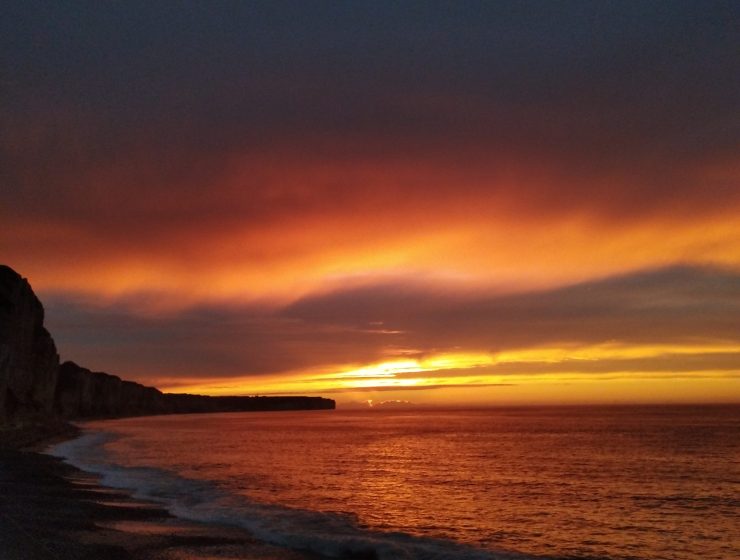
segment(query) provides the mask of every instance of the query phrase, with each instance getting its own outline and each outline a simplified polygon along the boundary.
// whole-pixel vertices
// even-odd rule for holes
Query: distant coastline
[[[0,447],[19,447],[36,444],[45,438],[74,433],[67,421],[164,414],[335,409],[335,400],[319,397],[293,396],[213,396],[167,393],[102,372],[95,372],[68,361],[61,364],[53,338],[44,326],[44,309],[28,281],[7,265],[0,265]]]

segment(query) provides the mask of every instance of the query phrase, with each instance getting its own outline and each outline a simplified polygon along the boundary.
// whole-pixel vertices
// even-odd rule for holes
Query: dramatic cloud
[[[64,354],[92,367],[174,384],[186,379],[319,375],[324,368],[376,364],[390,359],[479,352],[487,355],[545,346],[709,344],[715,369],[728,370],[736,338],[736,272],[740,267],[740,122],[737,115],[740,81],[738,5],[723,2],[653,3],[530,2],[427,4],[386,2],[306,5],[300,2],[64,4],[41,1],[3,5],[0,20],[0,259],[26,275],[49,306],[49,317]],[[531,354],[519,357],[524,369],[549,370]],[[463,369],[503,373],[503,364],[476,363]],[[622,363],[627,371],[644,368],[639,362]]]
[[[0,210],[4,259],[32,277],[40,288],[112,294],[155,289],[194,299],[217,295],[256,297],[268,290],[283,298],[318,287],[339,275],[434,270],[530,287],[565,283],[632,269],[682,262],[739,263],[740,230],[730,218],[740,210],[736,153],[740,149],[736,108],[740,79],[730,6],[651,7],[508,5],[421,9],[392,5],[312,8],[281,4],[148,6],[41,5],[8,7],[4,31],[7,38],[0,151],[3,188]],[[306,278],[295,282],[296,268]]]
[[[407,359],[424,359],[433,355],[485,353],[494,357],[523,350],[536,358],[527,361],[511,358],[502,363],[475,365],[480,374],[649,372],[740,371],[740,273],[716,269],[670,268],[546,291],[503,296],[451,293],[411,284],[382,285],[307,297],[281,309],[240,306],[202,307],[152,317],[127,304],[103,308],[53,298],[47,306],[50,326],[57,335],[63,357],[74,357],[99,368],[115,362],[129,375],[175,380],[255,376],[300,371],[328,372],[340,365]],[[470,371],[439,368],[426,376],[470,375]],[[560,349],[552,360],[541,361],[542,349]],[[586,349],[600,349],[590,360]],[[643,348],[655,349],[642,356]]]
[[[450,348],[463,344],[493,351],[538,345],[578,343],[583,344],[613,341],[628,343],[682,343],[701,340],[738,342],[740,322],[740,275],[731,271],[679,267],[575,285],[551,291],[492,297],[453,295],[417,291],[403,286],[380,286],[307,298],[292,305],[286,311],[287,316],[324,323],[359,327],[380,324],[387,330],[408,333],[411,344],[425,347]]]

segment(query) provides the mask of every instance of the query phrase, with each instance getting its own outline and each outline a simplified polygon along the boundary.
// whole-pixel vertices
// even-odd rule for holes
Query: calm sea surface
[[[52,451],[84,469],[101,473],[105,484],[133,489],[140,496],[165,502],[176,515],[205,521],[239,525],[270,542],[338,557],[369,552],[388,559],[499,558],[518,551],[526,557],[640,559],[730,560],[740,558],[740,407],[638,407],[393,411],[328,411],[165,416],[90,423],[83,438],[62,444]]]

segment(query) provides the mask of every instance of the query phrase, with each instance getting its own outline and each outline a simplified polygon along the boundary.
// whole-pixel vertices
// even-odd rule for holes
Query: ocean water
[[[175,514],[190,519],[244,527],[265,541],[336,558],[429,559],[562,558],[725,560],[740,559],[740,406],[687,407],[642,407],[564,407],[470,410],[397,410],[325,411],[163,416],[88,423],[81,438],[58,445],[50,451],[83,469],[101,474],[103,484],[134,490],[136,496],[161,501]]]

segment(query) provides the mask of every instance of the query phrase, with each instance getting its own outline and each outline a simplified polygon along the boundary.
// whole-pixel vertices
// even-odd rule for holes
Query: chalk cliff
[[[113,375],[88,370],[72,362],[59,363],[59,358],[53,339],[43,325],[44,315],[43,307],[27,281],[7,266],[0,265],[0,427],[9,428],[62,419],[103,418],[174,413],[323,409],[334,409],[334,400],[315,397],[216,397],[197,395],[165,394],[157,389],[121,379]]]
[[[329,409],[334,408],[334,400],[317,397],[262,397],[232,396],[216,397],[200,395],[163,393],[156,389],[100,372],[92,372],[72,362],[65,362],[60,367],[55,401],[56,411],[61,417],[68,419],[99,418],[160,414],[253,411]]]
[[[55,395],[55,412],[65,419],[112,417],[165,413],[171,411],[166,407],[163,393],[153,387],[147,387],[131,381],[125,381],[116,376],[100,372],[93,372],[72,362],[65,362],[60,366]]]
[[[26,423],[52,414],[59,359],[53,339],[43,325],[44,315],[43,307],[33,292],[28,282],[9,267],[0,264],[0,425]]]

